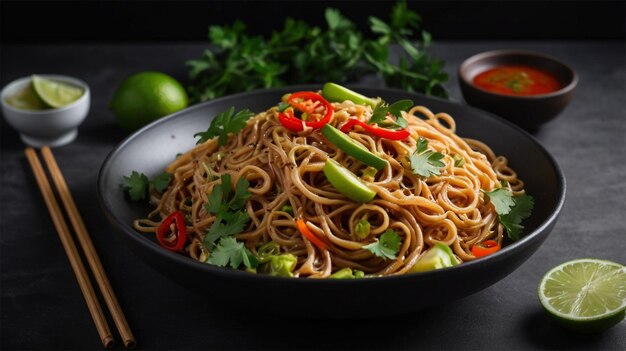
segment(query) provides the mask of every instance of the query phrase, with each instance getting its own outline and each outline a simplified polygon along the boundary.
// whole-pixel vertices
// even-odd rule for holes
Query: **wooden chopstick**
[[[58,234],[87,304],[90,313],[95,324],[101,340],[106,349],[113,346],[114,340],[104,315],[86,271],[83,265],[76,247],[63,216],[41,164],[33,148],[28,147],[25,151],[26,156],[34,173],[37,182],[49,211]]]
[[[114,340],[99,302],[81,259],[55,196],[41,164],[34,149],[29,147],[24,151],[34,174],[55,226],[86,302],[90,313],[104,347],[109,348],[113,346]],[[42,153],[64,205],[90,267],[99,286],[105,301],[126,348],[134,348],[135,340],[132,333],[103,268],[84,223],[77,209],[68,187],[49,147],[42,147]]]
[[[40,150],[42,154],[65,208],[92,272],[99,287],[105,302],[126,348],[134,348],[136,343],[121,307],[112,288],[89,234],[77,208],[73,198],[60,169],[49,147],[45,146]]]

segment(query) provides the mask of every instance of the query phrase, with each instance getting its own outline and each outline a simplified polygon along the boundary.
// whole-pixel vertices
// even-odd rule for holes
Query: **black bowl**
[[[552,57],[534,52],[517,50],[497,50],[477,54],[465,60],[459,68],[458,78],[463,96],[467,103],[503,117],[529,130],[534,130],[558,116],[567,105],[571,99],[578,80],[577,75],[572,68]],[[562,87],[560,90],[547,94],[520,96],[515,96],[496,93],[477,87],[473,82],[474,78],[479,74],[487,70],[502,65],[523,65],[532,67],[550,74],[560,82]]]
[[[102,209],[125,243],[140,257],[157,271],[191,289],[200,291],[207,296],[219,297],[224,303],[233,301],[238,307],[292,314],[302,314],[302,309],[294,307],[306,302],[309,317],[335,317],[341,318],[405,313],[454,300],[479,291],[495,283],[513,271],[537,250],[553,228],[565,198],[565,179],[555,160],[532,136],[508,122],[479,110],[447,101],[395,90],[360,87],[354,89],[368,96],[379,96],[388,101],[395,101],[408,98],[435,111],[450,113],[457,120],[457,130],[460,135],[482,140],[492,147],[496,153],[505,155],[527,185],[527,191],[535,197],[536,206],[532,215],[526,222],[525,236],[520,240],[487,257],[451,268],[407,275],[355,280],[322,280],[273,277],[248,273],[201,263],[162,248],[148,235],[136,232],[132,227],[132,220],[145,217],[149,210],[148,205],[129,202],[124,196],[121,185],[122,177],[136,170],[151,177],[161,172],[177,153],[186,151],[195,145],[193,134],[207,128],[213,116],[232,106],[238,109],[248,108],[258,112],[276,104],[284,93],[302,90],[316,90],[321,86],[299,86],[271,90],[257,91],[230,96],[197,105],[155,122],[130,136],[112,151],[103,164],[98,178],[98,196]],[[399,296],[411,296],[400,303],[388,303],[397,300]]]

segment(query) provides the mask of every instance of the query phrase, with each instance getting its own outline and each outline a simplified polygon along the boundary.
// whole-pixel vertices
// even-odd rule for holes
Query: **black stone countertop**
[[[412,314],[392,318],[336,321],[215,313],[211,307],[221,303],[191,293],[165,278],[134,256],[116,236],[100,210],[96,196],[97,173],[105,157],[125,136],[116,126],[107,105],[117,85],[131,73],[146,70],[164,71],[183,81],[186,77],[185,59],[199,57],[206,43],[30,45],[3,45],[1,52],[0,86],[33,73],[65,74],[83,79],[90,85],[92,96],[91,110],[75,142],[54,151],[138,342],[138,349],[313,349],[330,348],[349,349],[626,349],[626,321],[600,335],[578,335],[562,330],[544,315],[537,297],[537,285],[543,273],[558,264],[574,258],[591,257],[626,263],[626,51],[624,42],[440,42],[432,47],[432,53],[445,60],[450,79],[447,85],[454,100],[462,101],[455,72],[463,59],[482,51],[507,48],[529,49],[558,57],[571,65],[581,77],[572,102],[559,117],[534,134],[556,158],[567,178],[567,200],[555,229],[535,255],[509,276],[492,286],[467,298]],[[23,153],[24,146],[15,131],[3,121],[1,125],[0,226],[1,349],[102,349],[101,344],[71,269]],[[124,348],[116,335],[116,349]],[[299,308],[307,314],[305,301]]]

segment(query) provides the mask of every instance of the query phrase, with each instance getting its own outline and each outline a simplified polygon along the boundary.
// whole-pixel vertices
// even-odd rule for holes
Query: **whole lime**
[[[166,74],[158,72],[140,72],[129,77],[117,88],[110,105],[111,109],[115,113],[118,124],[127,132],[131,132],[155,120],[187,107],[188,101],[188,97],[182,85],[174,78]]]

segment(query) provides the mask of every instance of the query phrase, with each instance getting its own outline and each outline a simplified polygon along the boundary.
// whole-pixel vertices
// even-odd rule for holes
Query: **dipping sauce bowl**
[[[535,130],[545,123],[557,117],[569,103],[578,81],[578,77],[575,71],[564,63],[552,57],[534,52],[518,50],[499,50],[481,53],[468,58],[461,64],[458,74],[460,86],[464,99],[468,104],[499,115],[528,130]],[[528,67],[543,72],[557,80],[560,86],[558,90],[551,92],[525,95],[507,94],[490,90],[477,86],[474,80],[480,74],[494,68],[504,66],[519,66]]]

